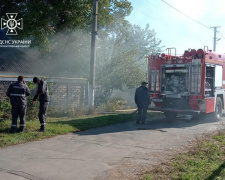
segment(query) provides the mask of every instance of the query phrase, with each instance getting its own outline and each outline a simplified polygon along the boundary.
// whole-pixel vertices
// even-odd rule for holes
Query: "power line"
[[[152,7],[151,10],[152,11],[156,10],[158,12],[159,9],[160,11],[160,8],[151,2],[147,1],[143,1],[142,3],[144,8],[145,6],[145,8],[149,6],[150,5]]]
[[[145,2],[147,1],[143,1],[143,3],[150,4],[154,7],[154,8],[159,9],[157,5],[156,5],[150,1]]]
[[[160,0],[162,1],[167,5],[171,7],[173,9],[177,11],[188,18],[200,25],[210,30],[212,30],[211,28],[198,21],[184,13],[168,3],[164,0]],[[151,13],[145,10],[139,5],[139,7],[138,7],[140,12],[146,16],[149,16],[153,18],[154,15]],[[146,4],[150,3],[153,7],[154,5],[154,8],[158,9],[158,7],[156,5],[149,2],[144,4],[148,5]],[[222,34],[221,34],[218,32],[217,32],[224,40],[225,38]],[[135,5],[136,6],[137,6],[136,2]],[[155,18],[157,18],[156,16]]]
[[[218,34],[224,39],[225,39],[225,37],[217,31]]]
[[[134,5],[136,5],[134,6],[138,8],[141,13],[142,13],[147,17],[152,17],[153,19],[154,14],[150,11],[148,11],[145,9],[139,4],[135,2],[133,2]]]
[[[150,17],[155,20],[158,19],[159,21],[154,22],[158,24],[161,26],[163,26],[167,27],[171,24],[166,24],[162,21],[161,20],[158,16],[155,16],[156,13],[153,13],[153,14],[149,11],[148,11],[142,7],[142,6],[138,4],[138,6],[137,4],[133,2],[133,3],[135,6],[136,7],[137,7],[136,10],[143,14],[145,16],[149,18]]]
[[[183,15],[197,23],[202,26],[210,30],[211,30],[210,27],[207,26],[196,20],[184,13],[179,10],[165,1],[164,0],[160,0],[169,6]]]
[[[153,13],[155,14],[149,13],[151,12],[146,10],[139,4],[137,5],[138,4],[134,3],[135,1],[133,2],[135,5],[139,10],[139,12],[140,12],[147,17],[149,16],[155,19],[159,19],[159,17],[157,16],[154,15],[159,13],[157,12]],[[199,22],[187,15],[182,12],[176,8],[169,4],[163,0],[162,0],[165,4],[169,6],[180,13],[187,17],[193,21],[194,21],[204,27],[210,30],[211,30],[210,28],[203,24]],[[154,10],[158,11],[156,10],[159,9],[156,5],[153,4],[148,1],[148,3],[144,2],[146,8],[148,4],[149,5],[153,6]],[[157,24],[166,26],[168,25],[164,24],[161,20],[159,24],[158,22]],[[166,13],[168,13],[167,11]]]
[[[211,28],[194,19],[186,14],[182,12],[176,8],[165,1],[166,0],[160,0],[169,6],[173,9],[177,11],[188,18],[202,26],[208,29],[213,30]],[[218,33],[224,40],[225,38],[222,34],[217,31],[214,31],[214,52],[215,50],[215,45],[216,47],[215,43],[216,45],[215,40],[216,42],[215,35],[216,37],[215,33]]]
[[[151,17],[153,19],[159,19],[159,16],[154,16],[157,14],[158,14],[159,7],[158,7],[154,4],[152,4],[152,3],[148,1],[148,4],[146,1],[142,4],[145,6],[143,7],[139,4],[134,3],[138,10],[140,12],[146,16],[147,17]],[[165,1],[166,0],[161,0],[161,1],[174,10],[178,12],[184,16],[188,18],[193,21],[199,25],[200,25],[207,29],[212,31],[212,29],[204,24],[200,22],[186,14],[181,11]],[[151,11],[146,10],[146,8],[143,8],[146,7],[149,5],[153,7],[152,8]],[[219,35],[224,39],[225,39],[225,38],[222,34],[217,31],[216,31],[218,34]],[[165,24],[161,21],[160,20],[161,24],[160,22],[161,27],[163,24],[165,27]],[[167,10],[166,13],[168,13]],[[156,22],[158,25],[157,21]],[[215,33],[214,34],[215,36]]]

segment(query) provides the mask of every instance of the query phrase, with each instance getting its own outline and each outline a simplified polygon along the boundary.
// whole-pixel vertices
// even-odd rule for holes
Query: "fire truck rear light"
[[[203,99],[202,95],[198,95],[197,97],[196,95],[196,99]]]
[[[190,99],[203,99],[203,96],[201,95],[192,95],[191,94]]]
[[[204,51],[202,49],[198,49],[197,52],[198,55],[200,56],[204,54]]]

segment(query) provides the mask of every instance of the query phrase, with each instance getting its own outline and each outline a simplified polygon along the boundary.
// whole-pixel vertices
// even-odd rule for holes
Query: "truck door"
[[[214,78],[215,80],[215,65],[210,64],[206,64],[205,82],[205,96],[206,98],[213,97],[214,97],[214,93],[215,83]]]
[[[217,98],[220,98],[223,103],[223,101],[224,95],[223,97],[224,92],[222,88],[223,82],[222,78],[223,72],[223,67],[220,65],[218,65],[207,63],[206,66],[205,86],[205,90],[206,108],[206,113],[214,112]]]
[[[205,77],[205,93],[204,97],[205,95],[206,107],[206,113],[209,113],[214,112],[215,102],[214,94],[215,84],[215,66],[214,64],[210,64],[206,63],[206,68],[205,72],[206,70]]]

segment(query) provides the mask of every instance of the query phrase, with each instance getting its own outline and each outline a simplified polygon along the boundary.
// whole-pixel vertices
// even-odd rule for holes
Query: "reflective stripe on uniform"
[[[45,125],[47,123],[41,123],[41,125]]]
[[[25,96],[25,94],[19,94],[11,93],[10,96]]]
[[[20,124],[20,126],[24,126],[23,127],[27,125],[23,124]]]
[[[20,89],[24,89],[24,87],[17,86],[13,86],[13,88]]]
[[[17,127],[17,125],[12,124],[11,127]]]

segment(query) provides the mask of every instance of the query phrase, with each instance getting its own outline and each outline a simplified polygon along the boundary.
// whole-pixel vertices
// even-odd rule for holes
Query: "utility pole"
[[[222,26],[216,26],[212,27],[209,27],[214,29],[214,42],[213,49],[214,53],[216,50],[216,41],[220,40],[221,39],[217,39],[216,36],[217,28],[220,28]]]
[[[92,27],[92,31],[91,48],[90,66],[89,87],[88,100],[88,112],[91,113],[93,111],[94,103],[95,84],[95,73],[96,49],[96,44],[97,28],[97,24],[98,6],[98,0],[93,0],[93,12]]]

